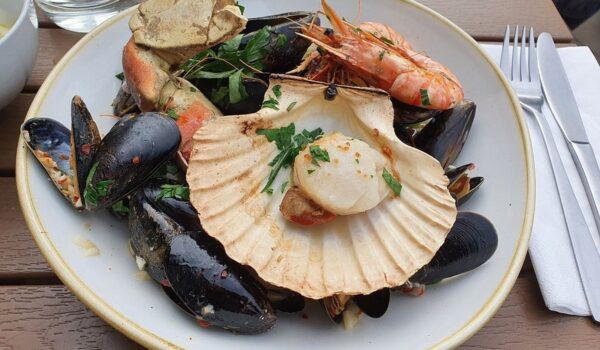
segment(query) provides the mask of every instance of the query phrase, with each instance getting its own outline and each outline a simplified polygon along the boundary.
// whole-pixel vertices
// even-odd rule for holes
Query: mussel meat
[[[94,164],[87,178],[85,196],[86,209],[106,208],[113,205],[141,185],[159,168],[176,154],[181,138],[177,125],[173,120],[159,113],[150,112],[137,115],[127,115],[117,122],[101,142]]]
[[[266,331],[272,327],[276,321],[275,312],[267,297],[265,289],[243,268],[229,259],[220,244],[202,232],[188,232],[174,238],[171,242],[165,266],[166,275],[173,290],[183,304],[198,318],[211,325],[223,328],[239,334],[254,334]]]
[[[471,212],[459,212],[455,223],[443,244],[431,261],[410,278],[411,282],[426,284],[430,284],[473,270],[489,260],[496,250],[498,243],[498,238],[497,233],[492,223],[482,215]]]
[[[450,182],[448,186],[451,193],[456,200],[458,205],[460,205],[467,201],[481,186],[484,181],[484,177],[470,177],[469,172],[475,169],[475,165],[471,163],[459,167],[451,168],[445,173]]]
[[[476,106],[474,102],[469,100],[464,100],[454,108],[443,112],[437,116],[430,122],[423,129],[415,138],[415,144],[417,148],[429,154],[438,160],[444,169],[455,162],[461,151],[470,131],[475,116]]]

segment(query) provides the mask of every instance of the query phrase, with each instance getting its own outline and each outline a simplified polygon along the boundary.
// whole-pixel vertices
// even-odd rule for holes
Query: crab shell
[[[150,48],[171,64],[180,64],[197,53],[217,44],[229,40],[244,29],[247,21],[242,15],[234,0],[149,0],[142,3],[135,14],[131,17],[129,25],[136,43]]]
[[[457,212],[455,202],[447,189],[448,179],[438,161],[426,154],[404,144],[395,136],[393,126],[393,110],[389,95],[378,89],[332,86],[295,77],[272,75],[266,99],[275,97],[270,93],[275,85],[280,85],[281,95],[278,100],[278,110],[265,108],[254,114],[217,118],[196,132],[187,177],[190,186],[192,203],[198,211],[202,225],[208,234],[220,241],[231,258],[254,269],[262,279],[272,284],[295,291],[308,298],[319,299],[336,294],[354,295],[371,293],[382,288],[400,286],[419,269],[430,261],[444,241],[456,218]],[[404,186],[399,196],[389,195],[374,208],[362,213],[338,217],[329,223],[315,227],[303,227],[285,220],[278,209],[284,194],[286,181],[293,185],[291,170],[282,168],[273,185],[274,193],[261,192],[271,169],[269,164],[279,152],[275,144],[269,142],[265,136],[255,134],[258,129],[280,128],[294,122],[297,133],[304,129],[311,130],[320,127],[325,133],[336,132],[362,140],[388,157],[390,170]]]

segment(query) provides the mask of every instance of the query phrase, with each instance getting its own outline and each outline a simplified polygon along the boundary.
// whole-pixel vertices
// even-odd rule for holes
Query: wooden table
[[[0,349],[72,349],[76,348],[119,349],[136,349],[137,345],[113,329],[84,307],[61,283],[40,254],[21,216],[15,188],[14,163],[19,127],[36,92],[50,71],[67,50],[80,39],[81,35],[59,29],[45,18],[40,17],[40,48],[34,72],[23,91],[10,105],[0,112],[0,128],[3,134],[0,140],[0,222]],[[559,347],[582,349],[600,349],[600,328],[594,326],[588,318],[570,317],[548,311],[543,302],[531,264],[527,260],[510,295],[496,315],[486,326],[462,347],[467,348],[530,349]],[[548,31],[560,43],[570,43],[573,38],[550,0],[421,0],[426,4],[455,22],[479,41],[500,41],[506,24],[532,24],[537,32]]]

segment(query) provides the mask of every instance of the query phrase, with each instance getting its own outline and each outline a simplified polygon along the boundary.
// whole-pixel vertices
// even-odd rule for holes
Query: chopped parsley
[[[92,185],[92,180],[95,174],[99,162],[95,162],[91,168],[86,180],[86,186],[84,192],[84,198],[86,206],[93,207],[97,206],[99,200],[105,197],[108,194],[109,186],[115,181],[111,180],[103,180],[99,181],[94,185]]]
[[[289,183],[289,181],[285,181],[281,186],[281,193],[284,193]]]
[[[269,99],[265,100],[262,104],[262,108],[268,108],[273,109],[277,111],[279,110],[279,101],[274,98],[270,96]]]
[[[256,134],[265,136],[269,142],[274,142],[280,152],[269,164],[272,168],[265,185],[261,192],[268,192],[277,175],[282,168],[287,168],[291,166],[296,156],[310,144],[320,137],[323,133],[322,129],[318,128],[312,131],[303,130],[299,134],[295,134],[295,124],[292,123],[287,126],[281,128],[271,129],[257,129]]]
[[[394,42],[388,38],[384,36],[380,36],[379,39],[385,43],[389,45],[394,45]]]
[[[287,110],[286,108],[287,112],[291,112],[291,111],[295,106],[298,103],[295,101],[291,103],[290,103],[287,108]]]
[[[282,93],[281,92],[281,85],[274,85],[272,89],[273,93],[274,93],[277,100],[281,97]]]
[[[176,113],[174,109],[169,109],[167,113],[169,117],[175,120],[178,120],[180,118],[179,114]]]
[[[128,214],[129,213],[129,209],[123,202],[123,200],[122,200],[118,202],[111,207],[112,211],[116,213]]]
[[[427,89],[420,89],[421,102],[423,106],[427,106],[431,105]]]
[[[312,157],[312,164],[316,166],[320,166],[318,163],[318,161],[326,162],[330,162],[329,154],[328,154],[327,150],[322,149],[319,145],[314,145],[309,147],[310,153]]]
[[[307,173],[310,175],[316,171],[313,169],[309,169],[311,170],[307,170]]]
[[[277,37],[275,47],[278,48],[282,48],[288,40],[285,34],[279,34]]]
[[[273,188],[267,188],[265,192],[270,195],[274,194],[273,193]]]
[[[384,57],[385,53],[386,55],[386,50],[382,50],[379,55],[379,60],[382,61]]]
[[[358,164],[360,164],[360,162],[358,158],[355,158],[355,162]]]
[[[401,190],[402,186],[398,181],[388,170],[384,168],[383,171],[382,176],[386,183],[397,196],[400,195]]]
[[[116,73],[115,78],[116,78],[122,81],[124,80],[124,73],[122,72],[117,74]]]
[[[182,200],[189,200],[189,189],[187,186],[179,184],[165,184],[161,186],[161,190],[159,194],[155,200],[160,200],[170,198],[174,198]]]
[[[235,5],[236,6],[239,8],[242,15],[244,14],[245,8],[243,5],[239,4],[238,0],[237,2],[236,0]]]

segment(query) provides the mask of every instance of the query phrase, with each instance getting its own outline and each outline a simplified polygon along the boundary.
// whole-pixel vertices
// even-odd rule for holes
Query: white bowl
[[[476,163],[476,175],[485,176],[485,185],[461,208],[483,214],[495,224],[499,237],[498,250],[486,264],[467,274],[430,286],[424,296],[417,298],[394,295],[387,313],[380,319],[363,318],[353,330],[347,332],[327,319],[317,303],[311,303],[306,312],[308,319],[303,319],[300,314],[279,313],[278,323],[271,331],[257,336],[238,336],[214,329],[202,329],[167,298],[156,283],[139,279],[135,262],[128,252],[128,225],[113,218],[106,212],[77,213],[50,183],[44,171],[20,140],[16,164],[17,186],[24,217],[42,253],[60,278],[83,303],[114,327],[146,347],[168,349],[361,349],[411,349],[456,347],[475,333],[500,307],[517,277],[526,254],[533,215],[534,193],[533,167],[527,131],[518,100],[500,70],[474,40],[442,16],[413,1],[377,0],[363,6],[361,19],[385,22],[400,30],[414,45],[417,51],[423,50],[450,67],[463,83],[467,97],[478,104],[474,125],[457,164]],[[107,133],[116,119],[105,115],[112,111],[110,104],[121,84],[113,75],[122,71],[121,56],[123,46],[132,35],[127,25],[132,9],[108,20],[78,42],[55,67],[40,89],[27,116],[50,116],[70,126],[70,100],[75,93],[83,98],[103,133]],[[320,4],[318,0],[241,0],[249,17],[298,10],[317,10]],[[342,15],[352,19],[357,13],[357,0],[330,0],[331,5]],[[86,257],[74,241],[81,238],[90,239],[100,251],[100,256]]]
[[[0,23],[4,25],[12,25],[8,33],[0,39],[0,109],[2,109],[16,97],[23,88],[31,73],[36,59],[38,47],[38,24],[32,0],[9,0],[11,1],[0,1]]]

